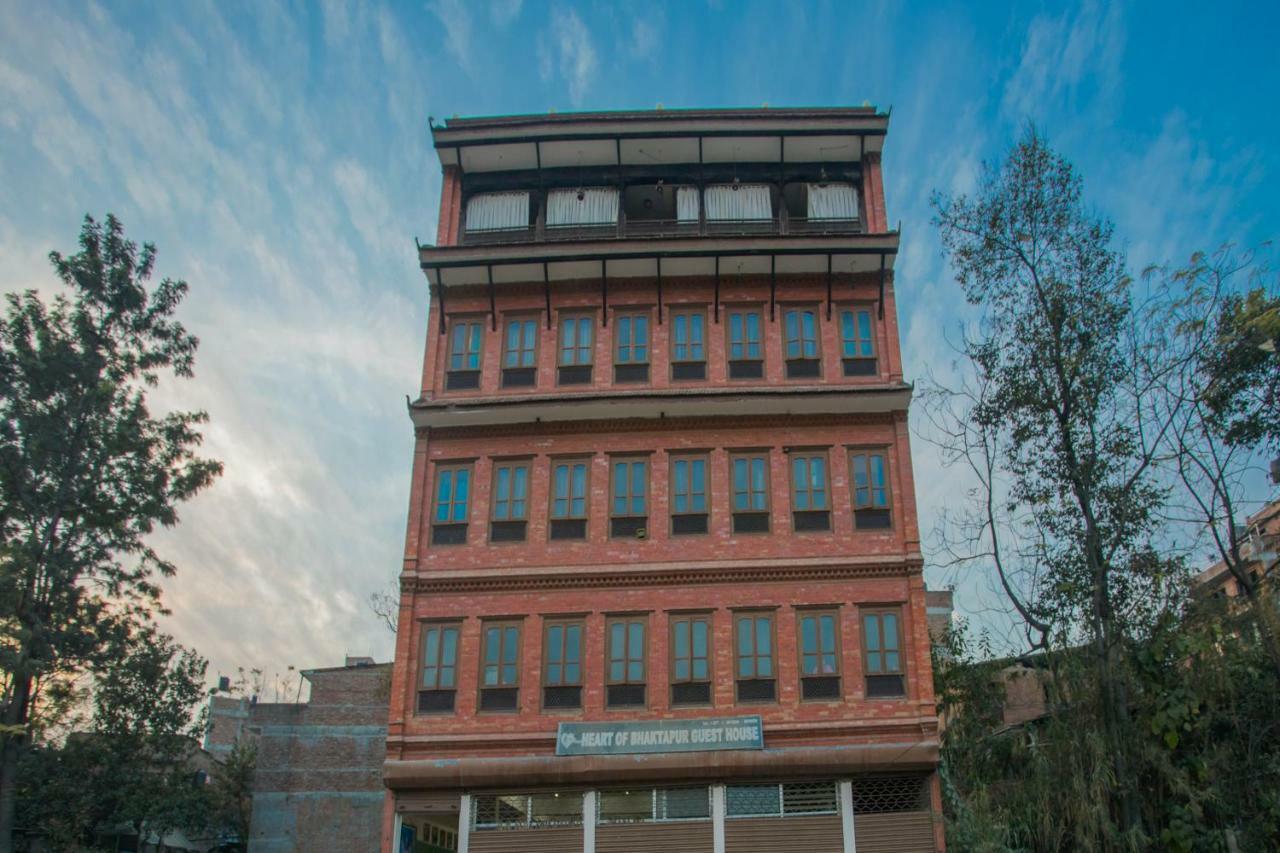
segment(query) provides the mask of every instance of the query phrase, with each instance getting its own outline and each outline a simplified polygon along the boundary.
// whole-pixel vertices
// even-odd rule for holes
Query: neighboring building
[[[942,642],[947,634],[952,628],[954,615],[954,593],[952,589],[934,590],[926,590],[926,609],[929,635],[932,642],[936,644]]]
[[[879,162],[889,117],[871,108],[763,109],[522,116],[452,120],[431,130],[444,172],[437,244],[419,248],[432,296],[421,395],[410,407],[416,440],[384,777],[389,790],[383,850],[542,851],[853,851],[909,851],[942,849],[936,715],[907,419],[912,387],[903,380],[893,276],[900,235],[889,228]]]
[[[385,795],[380,776],[384,759],[390,664],[375,664],[370,658],[349,658],[343,667],[307,670],[301,673],[310,684],[310,698],[303,703],[264,703],[251,699],[216,695],[211,699],[209,729],[204,747],[217,758],[226,754],[240,738],[257,740],[249,853],[291,853],[295,851],[323,851],[327,853],[367,853],[378,846]]]
[[[1248,576],[1256,584],[1271,576],[1280,559],[1280,499],[1269,503],[1258,512],[1248,518],[1245,525],[1236,532],[1242,542],[1241,556],[1245,563]],[[1245,591],[1223,561],[1219,560],[1196,576],[1193,582],[1193,590],[1200,595],[1233,598],[1245,595]]]

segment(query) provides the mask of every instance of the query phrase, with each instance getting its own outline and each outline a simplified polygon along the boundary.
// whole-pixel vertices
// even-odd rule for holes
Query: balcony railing
[[[463,231],[462,238],[463,245],[485,245],[618,239],[662,239],[680,237],[719,236],[798,235],[814,236],[858,234],[863,230],[859,219],[815,219],[800,217],[775,217],[770,219],[689,221],[642,219],[628,220],[613,224],[584,224]]]

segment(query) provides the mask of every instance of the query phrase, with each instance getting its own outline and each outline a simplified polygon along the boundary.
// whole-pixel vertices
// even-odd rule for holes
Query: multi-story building
[[[903,375],[892,277],[900,236],[888,226],[879,161],[889,117],[871,108],[761,109],[547,115],[456,119],[431,129],[444,175],[437,240],[419,249],[431,296],[421,396],[410,404],[416,442],[384,777],[389,789],[383,849],[498,851],[911,851],[941,849],[935,704],[907,421],[911,389]]]

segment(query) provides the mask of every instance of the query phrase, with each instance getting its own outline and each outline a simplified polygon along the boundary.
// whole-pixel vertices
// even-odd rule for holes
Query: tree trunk
[[[0,853],[13,853],[17,798],[16,793],[19,757],[27,739],[27,732],[15,733],[15,729],[26,726],[32,683],[32,677],[14,674],[12,701],[4,711],[3,717],[6,733],[0,736],[0,837]]]

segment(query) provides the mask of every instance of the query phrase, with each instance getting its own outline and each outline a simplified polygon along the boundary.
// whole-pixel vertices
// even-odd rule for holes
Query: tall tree
[[[1280,451],[1280,297],[1277,293],[1274,280],[1266,281],[1263,268],[1252,268],[1250,286],[1242,292],[1222,292],[1211,306],[1215,308],[1208,345],[1201,350],[1201,367],[1206,384],[1204,400],[1217,419],[1227,442],[1237,446],[1264,445],[1273,452]]]
[[[0,678],[0,853],[12,851],[18,765],[41,698],[41,686],[97,663],[160,603],[157,576],[171,575],[176,568],[148,545],[148,533],[178,522],[177,506],[210,484],[222,466],[197,455],[204,412],[176,412],[153,417],[146,396],[164,374],[190,378],[198,340],[173,318],[188,285],[167,278],[151,287],[155,248],[126,240],[121,222],[109,214],[104,225],[86,216],[76,255],[49,255],[64,290],[47,303],[34,291],[7,295],[7,311],[0,325]]]
[[[1090,650],[1113,790],[1111,814],[1120,836],[1134,844],[1140,829],[1134,781],[1129,771],[1128,698],[1123,646],[1150,620],[1170,567],[1153,546],[1163,491],[1154,481],[1152,466],[1162,426],[1151,420],[1152,353],[1134,331],[1130,284],[1122,254],[1112,246],[1112,225],[1085,210],[1079,176],[1030,129],[1001,166],[988,169],[975,196],[935,197],[936,220],[958,281],[981,319],[963,347],[982,389],[968,415],[1001,442],[988,444],[999,453],[999,473],[1009,486],[1002,502],[1024,521],[1021,535],[1035,553],[1043,579],[1032,611],[1038,621],[1053,625],[1061,642],[1083,641]]]

